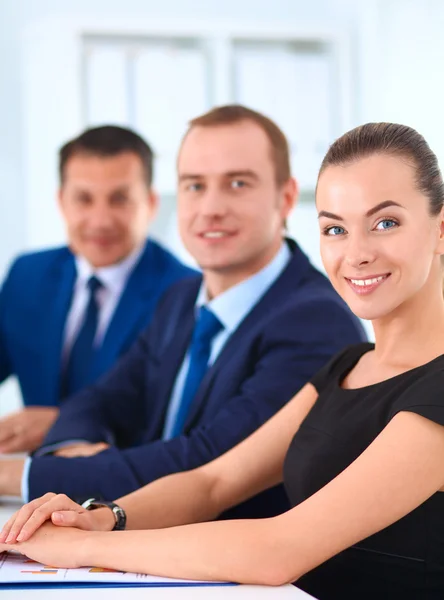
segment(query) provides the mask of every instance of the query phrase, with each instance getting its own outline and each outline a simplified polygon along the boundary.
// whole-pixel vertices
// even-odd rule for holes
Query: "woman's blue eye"
[[[325,234],[329,236],[334,236],[341,235],[345,232],[344,228],[343,228],[339,226],[333,226],[331,227],[330,227],[325,230]]]
[[[395,227],[399,224],[398,223],[392,219],[385,219],[381,221],[376,225],[376,229],[381,230],[387,230]]]

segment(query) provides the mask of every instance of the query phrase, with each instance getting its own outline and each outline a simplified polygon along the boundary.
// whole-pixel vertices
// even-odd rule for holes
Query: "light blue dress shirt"
[[[279,251],[269,264],[252,276],[230,288],[213,299],[208,301],[207,291],[203,282],[199,291],[196,302],[196,313],[203,304],[216,316],[223,325],[223,329],[214,338],[212,342],[209,363],[209,367],[214,363],[231,335],[280,275],[287,265],[291,258],[291,252],[287,244],[283,243]],[[189,352],[187,352],[175,381],[166,417],[162,438],[166,440],[171,439],[172,433],[184,387],[190,361]]]

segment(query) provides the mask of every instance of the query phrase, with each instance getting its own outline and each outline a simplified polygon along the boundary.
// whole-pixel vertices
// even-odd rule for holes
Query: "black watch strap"
[[[80,505],[87,510],[92,510],[103,507],[107,507],[111,509],[114,515],[115,519],[115,524],[112,531],[120,530],[124,530],[126,526],[126,522],[127,518],[124,509],[119,506],[114,502],[102,500],[94,498],[90,498],[84,502]]]

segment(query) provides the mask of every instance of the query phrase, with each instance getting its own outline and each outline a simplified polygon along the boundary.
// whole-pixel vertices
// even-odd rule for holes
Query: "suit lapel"
[[[62,372],[62,350],[66,319],[72,300],[73,291],[76,275],[74,258],[68,248],[61,258],[54,267],[49,283],[48,290],[48,306],[52,306],[52,310],[48,311],[49,321],[45,331],[46,341],[46,347],[45,352],[48,357],[48,381],[48,391],[49,397],[54,399],[53,405],[59,404],[61,372]]]
[[[293,240],[288,238],[287,242],[293,255],[289,263],[282,273],[234,331],[225,344],[215,362],[207,372],[191,405],[188,417],[185,426],[185,431],[192,425],[210,391],[215,377],[225,366],[232,356],[239,353],[239,348],[248,348],[249,344],[248,340],[254,333],[255,329],[260,328],[263,318],[267,316],[274,311],[281,300],[285,295],[287,290],[296,288],[311,266],[308,259]]]
[[[163,330],[161,339],[158,343],[157,350],[159,359],[155,376],[158,387],[155,394],[156,402],[150,406],[150,416],[148,420],[149,425],[145,435],[145,440],[158,439],[162,434],[166,412],[168,408],[173,388],[186,353],[189,346],[195,321],[194,308],[197,294],[201,281],[197,280],[192,286],[189,293],[185,292],[186,298],[181,297],[179,301],[173,306]]]
[[[144,252],[130,275],[121,297],[113,315],[100,348],[97,353],[95,363],[95,371],[99,374],[113,363],[125,347],[125,343],[129,338],[133,338],[134,329],[142,329],[145,324],[144,319],[154,301],[154,296],[153,292],[157,283],[155,262],[152,258],[152,246],[147,241]]]

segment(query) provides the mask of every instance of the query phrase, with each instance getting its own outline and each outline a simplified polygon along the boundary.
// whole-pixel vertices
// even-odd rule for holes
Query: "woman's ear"
[[[437,224],[439,230],[439,234],[437,248],[437,254],[444,255],[444,205],[437,218],[438,219]]]

